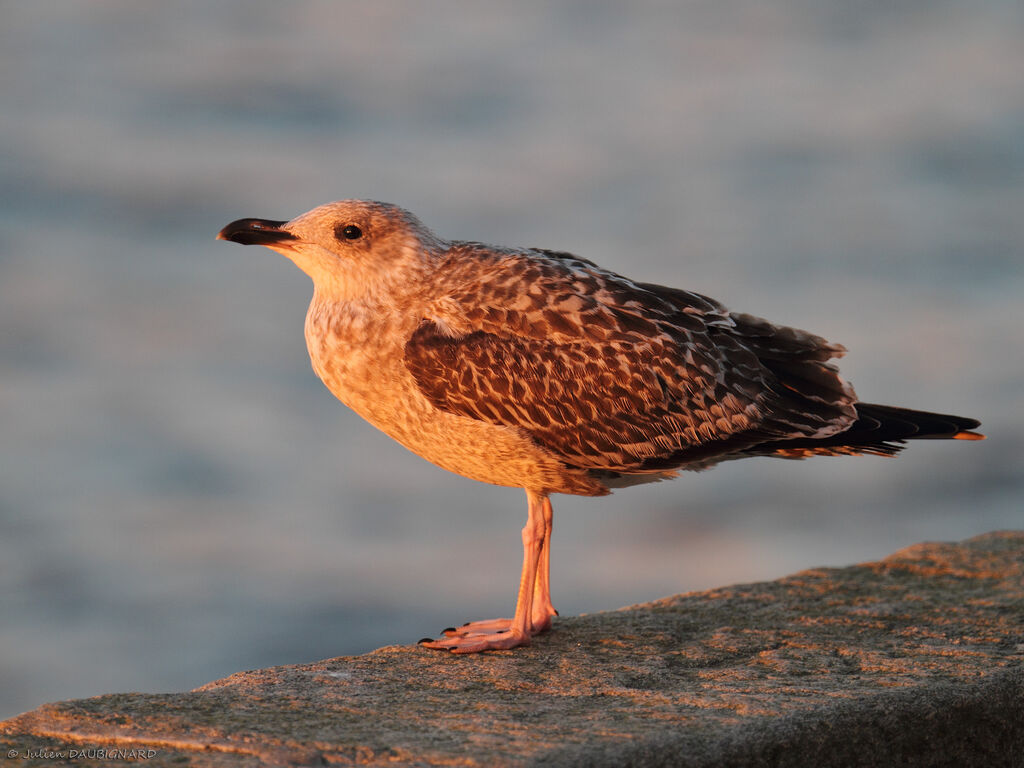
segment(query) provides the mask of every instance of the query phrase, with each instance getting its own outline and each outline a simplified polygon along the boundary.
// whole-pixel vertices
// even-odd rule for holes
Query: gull
[[[511,248],[440,238],[406,210],[383,202],[347,200],[322,205],[289,221],[244,218],[224,226],[217,239],[265,246],[289,258],[312,279],[314,289],[304,328],[313,370],[338,399],[400,444],[444,469],[487,483],[525,489],[528,520],[522,532],[523,564],[513,617],[471,622],[420,642],[424,647],[466,653],[525,646],[557,616],[550,597],[551,493],[602,496],[617,488],[672,478],[682,469],[703,470],[722,461],[757,455],[799,459],[815,455],[894,455],[906,440],[924,438],[982,439],[974,419],[860,402],[831,361],[846,350],[813,334],[726,309],[721,303],[695,292],[634,281],[568,253],[534,248]]]

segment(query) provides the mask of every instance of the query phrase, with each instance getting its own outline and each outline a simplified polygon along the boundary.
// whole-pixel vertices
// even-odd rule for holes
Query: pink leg
[[[549,498],[543,496],[544,537],[533,591],[531,619],[531,634],[535,635],[550,629],[552,617],[559,615],[552,605],[550,594],[550,547],[553,518],[552,508]],[[507,618],[470,622],[458,628],[453,628],[443,631],[447,637],[461,636],[475,634],[492,634],[500,630],[507,630],[513,621]]]
[[[553,517],[550,502],[547,496],[528,491],[528,521],[522,532],[524,559],[515,613],[512,619],[499,619],[469,623],[459,628],[445,631],[445,637],[430,641],[420,641],[424,647],[462,653],[470,653],[493,649],[506,649],[529,644],[531,636],[550,627],[551,616],[556,614],[550,602],[549,570],[550,554],[549,543]]]
[[[532,630],[534,634],[550,629],[552,617],[558,615],[552,604],[550,594],[550,548],[553,523],[553,512],[549,498],[545,496],[543,500],[543,512],[545,528],[538,571],[535,584],[532,609]]]

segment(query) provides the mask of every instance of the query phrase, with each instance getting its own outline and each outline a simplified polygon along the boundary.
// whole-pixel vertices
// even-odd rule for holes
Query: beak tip
[[[229,241],[245,245],[255,244],[268,246],[274,244],[297,239],[294,235],[281,227],[288,222],[250,218],[237,220],[229,224],[218,233],[215,239]]]

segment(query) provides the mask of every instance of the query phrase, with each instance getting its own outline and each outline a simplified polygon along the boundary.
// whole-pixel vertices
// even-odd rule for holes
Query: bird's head
[[[414,282],[436,255],[447,246],[410,213],[392,204],[358,200],[343,200],[319,206],[287,222],[283,221],[247,218],[234,221],[219,232],[216,238],[247,245],[254,244],[263,245],[286,256],[311,277],[318,291],[333,294],[339,298],[354,299],[372,293],[389,290],[398,284]]]

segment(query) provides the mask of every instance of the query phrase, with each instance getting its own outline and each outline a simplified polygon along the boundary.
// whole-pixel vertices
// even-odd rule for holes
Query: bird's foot
[[[531,638],[530,634],[510,629],[499,629],[493,632],[487,633],[481,632],[463,633],[459,630],[447,630],[444,637],[434,640],[426,639],[419,642],[422,647],[439,650],[448,650],[454,653],[474,653],[490,650],[499,650],[508,649],[529,644]],[[486,624],[491,622],[475,622],[479,624]]]
[[[457,628],[449,628],[443,631],[444,636],[436,640],[428,639],[421,640],[419,644],[423,647],[440,650],[449,650],[455,653],[472,653],[488,650],[508,649],[529,644],[531,637],[549,629],[551,625],[551,617],[547,616],[530,625],[527,633],[512,628],[512,619],[504,618],[471,622],[465,624]]]

